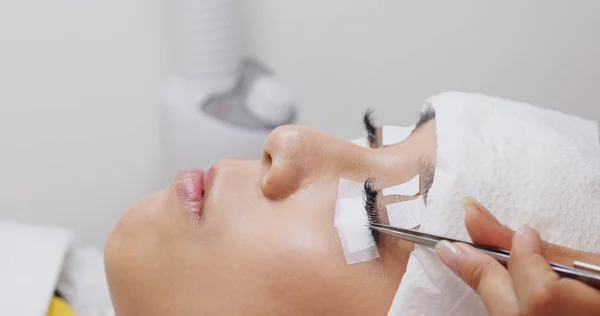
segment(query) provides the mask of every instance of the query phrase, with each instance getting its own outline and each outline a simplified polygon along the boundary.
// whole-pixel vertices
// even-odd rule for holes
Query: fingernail
[[[456,273],[458,270],[460,253],[456,247],[454,247],[449,241],[443,240],[436,244],[435,248],[435,252],[438,258],[449,268]]]
[[[493,222],[493,223],[500,224],[496,217],[475,199],[471,197],[467,197],[463,199],[463,207],[467,210],[474,211],[479,213],[489,220]]]

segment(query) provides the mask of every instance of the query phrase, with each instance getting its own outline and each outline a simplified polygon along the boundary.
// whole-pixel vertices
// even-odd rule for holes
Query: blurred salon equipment
[[[291,90],[277,79],[265,66],[252,59],[243,58],[240,51],[238,0],[174,0],[169,2],[173,29],[177,73],[170,78],[165,91],[164,100],[165,108],[164,135],[169,176],[181,169],[194,167],[207,168],[221,158],[258,159],[265,138],[272,129],[280,125],[293,123],[295,119],[295,100]]]

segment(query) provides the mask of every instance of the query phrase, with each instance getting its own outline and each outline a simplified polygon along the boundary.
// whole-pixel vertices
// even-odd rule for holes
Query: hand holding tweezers
[[[452,243],[457,242],[467,244],[481,251],[497,260],[502,264],[506,266],[510,257],[510,251],[468,242],[453,239],[424,233],[408,229],[404,229],[382,224],[369,224],[368,226],[375,231],[418,244],[434,249],[438,242],[444,240],[448,241]],[[561,277],[574,279],[600,290],[600,267],[578,262],[579,266],[586,267],[588,271],[578,269],[552,262],[549,263],[552,269]],[[595,273],[590,271],[597,271]]]

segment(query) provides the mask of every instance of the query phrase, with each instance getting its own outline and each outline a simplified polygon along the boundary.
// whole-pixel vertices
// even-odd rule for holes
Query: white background
[[[379,123],[413,124],[424,98],[448,90],[481,92],[529,102],[600,120],[599,93],[600,69],[600,2],[594,0],[566,1],[452,1],[244,0],[243,7],[246,52],[266,62],[297,92],[300,102],[300,123],[343,137],[355,136],[362,132],[360,122],[362,111],[368,107],[376,108]],[[0,217],[67,226],[79,233],[84,241],[101,245],[108,231],[126,207],[144,195],[165,185],[160,145],[159,117],[161,88],[172,68],[169,39],[162,0],[54,0],[0,0]]]

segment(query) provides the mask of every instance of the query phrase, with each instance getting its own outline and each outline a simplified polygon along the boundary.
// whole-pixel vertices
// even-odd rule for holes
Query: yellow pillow
[[[62,299],[57,297],[53,297],[48,310],[47,316],[75,316],[74,312],[71,309],[65,300]]]

